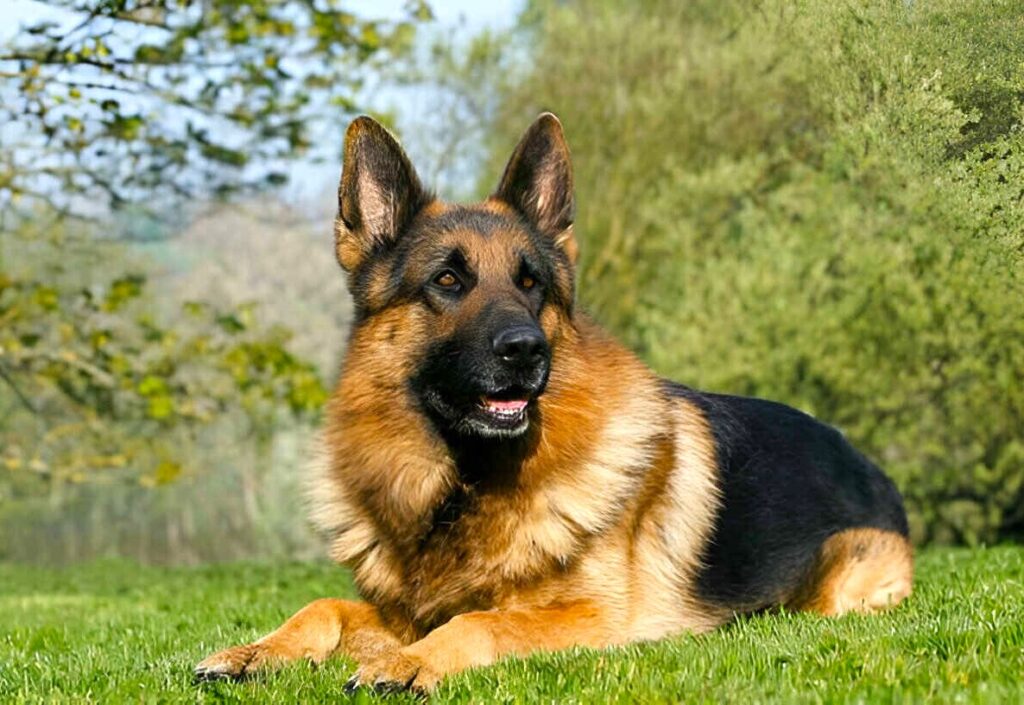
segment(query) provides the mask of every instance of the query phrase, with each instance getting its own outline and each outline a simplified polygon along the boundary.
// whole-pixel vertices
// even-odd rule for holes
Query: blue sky
[[[485,28],[500,28],[512,25],[523,4],[523,0],[428,0],[439,26],[459,24],[470,33]],[[320,201],[322,194],[332,191],[337,180],[340,164],[316,164],[300,161],[291,164],[290,182],[282,195],[286,200],[294,202]],[[35,0],[0,0],[0,43],[14,36],[23,25],[46,19],[74,22],[76,16],[56,9],[51,5]],[[362,17],[390,18],[402,16],[405,0],[346,0],[343,5]],[[385,110],[404,107],[414,111],[429,103],[423,96],[408,92],[402,93],[385,90],[375,95],[368,106],[372,109]],[[411,148],[411,156],[416,160],[415,145],[407,145]],[[336,130],[339,140],[344,128],[340,125]]]
[[[495,26],[510,24],[523,2],[519,0],[433,0],[430,4],[439,21],[447,23],[455,21],[464,16],[469,24],[475,26]],[[357,14],[368,15],[381,13],[388,16],[399,14],[404,3],[403,0],[352,0],[348,4]]]
[[[434,0],[430,4],[439,21],[443,23],[452,23],[464,17],[469,25],[475,27],[510,25],[522,4],[520,0]],[[54,16],[53,8],[44,3],[33,0],[0,0],[0,40],[8,38],[14,34],[22,23]],[[401,14],[405,0],[350,0],[345,4],[358,14],[368,16],[394,17]]]

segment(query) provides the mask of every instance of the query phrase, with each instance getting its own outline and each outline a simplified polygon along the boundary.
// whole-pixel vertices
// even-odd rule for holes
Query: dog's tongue
[[[500,400],[490,399],[485,397],[483,401],[488,410],[494,411],[517,412],[525,408],[528,404],[528,400]]]

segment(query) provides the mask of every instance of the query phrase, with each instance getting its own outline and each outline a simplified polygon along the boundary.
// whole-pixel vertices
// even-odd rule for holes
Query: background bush
[[[794,2],[573,0],[532,4],[523,23],[535,46],[520,79],[508,87],[498,112],[488,177],[493,179],[516,136],[540,109],[557,110],[567,129],[577,171],[578,234],[583,244],[581,295],[585,305],[664,374],[697,387],[781,399],[835,424],[896,478],[909,503],[915,540],[948,542],[992,541],[1024,532],[1024,194],[1024,7],[1018,1]]]
[[[316,556],[320,548],[299,513],[305,446],[327,392],[324,372],[335,365],[350,311],[330,247],[312,249],[309,234],[264,207],[248,217],[234,212],[205,218],[174,239],[141,246],[101,237],[68,223],[58,226],[43,218],[43,231],[28,222],[10,232],[0,248],[0,531],[0,559],[67,562],[103,555],[125,555],[149,562],[197,562],[259,556]],[[300,315],[308,328],[297,337],[280,323]],[[259,290],[277,287],[273,297]],[[283,279],[301,282],[285,288]]]
[[[0,38],[0,559],[63,562],[114,553],[160,563],[306,555],[317,546],[301,515],[298,483],[305,445],[327,393],[350,308],[330,247],[329,214],[319,219],[322,246],[312,246],[304,216],[264,208],[247,218],[226,217],[225,202],[242,194],[268,193],[341,150],[323,134],[360,110],[375,78],[410,49],[417,27],[432,17],[425,3],[410,0],[383,18],[378,8],[354,13],[347,2],[131,2],[45,0],[8,11]]]
[[[64,562],[111,554],[169,563],[323,554],[305,523],[299,486],[306,445],[336,371],[352,309],[329,242],[336,168],[318,184],[311,160],[339,151],[344,117],[382,85],[388,110],[422,175],[446,197],[489,193],[518,135],[542,108],[556,111],[565,124],[576,163],[582,304],[661,373],[696,387],[780,399],[832,422],[895,477],[906,497],[917,542],[975,543],[1024,538],[1024,53],[1024,6],[1017,0],[646,0],[532,0],[511,30],[471,31],[466,23],[412,36],[431,16],[423,3],[410,3],[392,21],[357,17],[303,6],[294,17],[321,17],[310,24],[269,23],[259,37],[222,44],[233,15],[214,13],[191,29],[172,23],[160,32],[201,31],[196,54],[175,54],[174,72],[193,72],[208,50],[240,52],[238,90],[190,104],[192,83],[136,83],[147,76],[171,76],[148,54],[102,55],[104,27],[138,19],[101,0],[88,0],[76,11],[89,21],[69,37],[82,51],[51,52],[69,41],[59,25],[37,22],[0,47],[0,63],[10,79],[0,92],[13,129],[0,132],[0,559]],[[303,199],[320,190],[314,205],[273,206],[283,193],[224,208],[217,199],[249,188],[269,189],[294,168]],[[360,69],[340,83],[277,70],[281,46],[326,61],[336,70]],[[177,107],[146,112],[108,95],[128,88]],[[124,149],[146,163],[171,157],[181,172],[121,169]],[[272,142],[281,129],[289,138],[243,154],[229,147],[243,137]],[[181,118],[182,102],[214,113],[194,130]],[[276,105],[251,116],[234,108],[248,97]],[[291,43],[296,26],[324,43]],[[168,134],[188,126],[185,144]]]

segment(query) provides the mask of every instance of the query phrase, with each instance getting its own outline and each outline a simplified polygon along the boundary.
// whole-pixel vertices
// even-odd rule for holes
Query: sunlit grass
[[[584,650],[513,660],[450,680],[435,696],[436,702],[926,702],[1024,702],[1024,549],[1008,547],[984,550],[930,550],[919,556],[917,588],[910,602],[881,617],[850,616],[833,620],[804,615],[767,615],[750,618],[703,637],[681,636],[670,640],[600,652]],[[232,565],[194,569],[157,569],[106,561],[64,571],[0,566],[0,702],[333,702],[351,700],[342,689],[354,666],[340,659],[315,669],[301,663],[253,683],[192,685],[191,666],[210,651],[262,635],[313,597],[354,594],[346,573],[328,564]],[[357,701],[375,699],[361,693]]]

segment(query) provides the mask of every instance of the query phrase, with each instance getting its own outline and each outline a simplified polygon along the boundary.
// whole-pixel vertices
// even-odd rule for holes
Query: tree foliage
[[[1024,8],[1016,0],[897,2],[655,2],[639,4],[608,0],[532,3],[523,25],[537,45],[523,79],[504,96],[490,173],[495,173],[517,133],[539,109],[556,110],[566,125],[577,171],[583,302],[665,374],[698,387],[784,400],[837,425],[897,479],[907,499],[917,540],[977,542],[1024,534],[1024,277]]]
[[[292,509],[267,493],[294,495],[294,483],[280,482],[300,452],[294,448],[282,462],[279,446],[296,443],[326,397],[320,370],[309,360],[311,344],[296,346],[287,327],[262,325],[257,308],[237,299],[258,299],[280,281],[246,265],[274,258],[251,239],[226,237],[237,251],[221,284],[257,277],[223,296],[213,286],[195,285],[184,295],[163,277],[167,262],[139,255],[139,246],[116,242],[115,233],[186,224],[194,205],[282,184],[296,160],[321,158],[340,142],[340,125],[382,77],[381,67],[407,52],[417,24],[431,16],[423,0],[408,0],[397,19],[381,20],[355,13],[344,0],[236,2],[232,0],[43,0],[35,5],[45,19],[26,24],[0,47],[0,536],[0,550],[68,556],[127,549],[147,561],[233,557],[306,540],[277,540],[296,525]],[[192,500],[214,487],[242,510],[227,519],[213,501],[198,510]],[[195,276],[219,277],[210,260],[189,265]],[[307,287],[317,278],[307,256],[301,272]],[[181,477],[191,480],[152,494],[137,488],[170,485]],[[294,309],[286,323],[296,326],[307,309]],[[160,533],[169,556],[148,537]],[[108,513],[124,517],[130,507],[130,521],[111,522]],[[301,261],[301,248],[292,248],[292,261]]]
[[[121,0],[45,0],[43,19],[25,25],[0,47],[0,228],[0,465],[22,477],[6,487],[46,487],[23,478],[75,481],[114,473],[157,484],[170,481],[183,471],[183,438],[225,414],[241,412],[264,436],[279,413],[299,417],[314,415],[325,395],[318,369],[291,352],[287,329],[259,326],[252,307],[226,307],[201,300],[165,305],[166,291],[152,292],[147,279],[158,267],[142,258],[125,265],[126,249],[108,241],[115,217],[127,218],[282,183],[290,160],[317,154],[317,127],[352,111],[369,75],[409,47],[415,25],[431,16],[423,1],[409,0],[400,19],[385,21],[357,15],[344,2]],[[67,215],[94,217],[98,226],[68,225]]]
[[[408,48],[415,22],[430,17],[423,0],[408,0],[406,20],[384,21],[359,17],[338,0],[315,2],[211,0],[203,3],[177,0],[44,0],[50,11],[48,18],[26,26],[0,50],[0,122],[7,123],[0,135],[0,207],[27,197],[44,201],[61,211],[95,215],[98,206],[143,203],[150,207],[279,184],[287,178],[287,160],[315,150],[315,127],[354,109],[357,95],[373,67]]]
[[[125,478],[151,485],[171,482],[185,471],[198,472],[202,468],[186,468],[181,454],[192,434],[226,414],[244,412],[253,432],[263,432],[284,414],[299,418],[315,416],[327,394],[316,369],[287,350],[288,332],[260,327],[251,306],[226,309],[196,300],[159,310],[148,287],[145,268],[126,274],[99,265],[86,280],[75,271],[98,253],[88,243],[85,254],[74,255],[73,235],[51,229],[44,237],[27,230],[19,233],[22,261],[29,260],[31,272],[46,271],[46,277],[26,276],[17,265],[0,271],[0,384],[5,390],[0,408],[0,464],[11,473],[7,478],[30,477],[16,483],[25,491],[46,483]],[[112,255],[108,244],[103,255]]]

